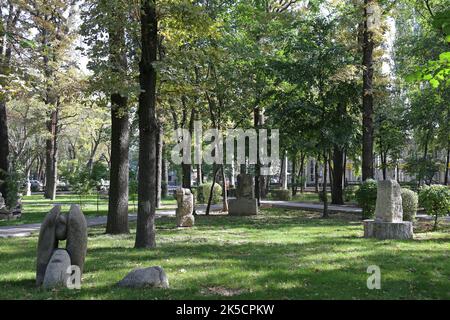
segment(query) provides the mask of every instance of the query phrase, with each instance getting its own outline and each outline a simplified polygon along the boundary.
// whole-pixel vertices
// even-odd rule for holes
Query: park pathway
[[[289,209],[311,211],[315,211],[319,212],[323,211],[323,204],[319,203],[294,202],[287,201],[264,200],[260,202],[263,206],[270,207]],[[362,209],[356,206],[350,205],[331,205],[327,206],[330,213],[353,213],[358,214],[362,213]]]
[[[317,212],[323,211],[323,204],[319,203],[294,202],[286,201],[264,200],[260,202],[262,207],[269,207]],[[41,223],[36,223],[34,224],[26,224],[10,226],[4,226],[0,227],[0,238],[21,237],[25,237],[30,235],[34,232],[38,232],[40,228]],[[330,213],[340,213],[361,214],[363,209],[353,205],[332,205],[330,204],[328,208]],[[88,227],[98,226],[106,224],[107,216],[99,216],[97,217],[88,217],[87,219]],[[156,218],[164,216],[171,216],[175,215],[175,207],[167,207],[162,210],[157,210],[156,214]],[[207,205],[198,204],[196,207],[197,214],[204,214]],[[422,220],[432,220],[433,218],[418,211],[417,219]],[[212,205],[211,211],[219,211],[222,209],[222,205]],[[129,214],[129,221],[132,222],[137,220],[137,214]],[[448,223],[450,223],[450,215],[442,219]]]
[[[41,223],[36,223],[32,224],[27,224],[7,226],[0,226],[0,238],[26,237],[31,235],[31,233],[38,232],[40,229]],[[95,217],[86,217],[88,227],[92,227],[96,226],[105,225],[107,221],[107,216],[99,216]],[[159,218],[163,216],[175,216],[175,208],[171,209],[166,210],[156,210],[156,218]],[[196,206],[196,210],[198,214],[203,214],[206,208],[205,204]],[[211,211],[218,211],[222,209],[222,205],[211,205]],[[137,214],[129,214],[129,222],[133,222],[137,220]]]

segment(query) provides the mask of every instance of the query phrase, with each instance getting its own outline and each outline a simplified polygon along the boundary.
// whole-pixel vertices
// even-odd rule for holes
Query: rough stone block
[[[413,227],[412,222],[407,221],[395,222],[382,222],[374,220],[363,220],[364,228],[364,238],[374,238],[382,240],[389,239],[401,239],[399,240],[413,239]]]
[[[228,202],[229,215],[236,216],[242,216],[257,215],[258,213],[258,209],[257,200],[255,199],[249,199],[242,198],[238,199],[230,199]]]

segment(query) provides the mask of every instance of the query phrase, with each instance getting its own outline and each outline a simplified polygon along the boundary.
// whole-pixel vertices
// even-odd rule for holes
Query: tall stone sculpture
[[[394,180],[386,180],[384,181],[378,181],[376,206],[375,213],[375,220],[364,220],[364,237],[368,238],[387,239],[413,239],[413,229],[412,222],[407,221],[403,221],[403,216],[401,190],[400,185]]]
[[[229,215],[237,216],[256,215],[258,214],[258,208],[257,201],[254,194],[254,181],[252,176],[248,174],[239,174],[237,178],[237,184],[236,199],[231,199],[228,201],[229,211]]]
[[[176,191],[177,206],[176,213],[176,219],[178,227],[191,227],[194,225],[195,219],[193,215],[194,203],[193,195],[189,189],[179,188]]]
[[[87,248],[87,223],[85,218],[78,205],[72,205],[69,211],[68,215],[61,214],[61,206],[57,205],[48,214],[41,225],[38,243],[36,273],[36,283],[39,287],[44,284],[46,288],[64,285],[67,277],[67,264],[78,267],[82,276]],[[60,240],[66,240],[66,250],[59,249],[58,246]]]

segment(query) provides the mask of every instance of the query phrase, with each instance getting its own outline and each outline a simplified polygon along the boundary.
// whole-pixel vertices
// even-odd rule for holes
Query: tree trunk
[[[316,159],[315,160],[315,168],[314,172],[315,176],[315,192],[318,193],[319,191],[319,158],[318,158]]]
[[[210,209],[213,196],[213,192],[214,188],[216,182],[217,174],[220,168],[218,165],[214,164],[213,165],[213,178],[209,196],[207,206],[205,213],[205,215],[209,215],[210,213]]]
[[[333,153],[333,176],[332,199],[332,204],[344,204],[343,195],[343,183],[344,167],[343,163],[344,159],[344,154],[343,149],[338,146],[334,146]]]
[[[59,116],[58,113],[58,109],[51,111],[50,118],[47,122],[47,129],[49,133],[49,137],[46,141],[46,181],[44,197],[47,199],[55,200],[56,196],[57,168],[57,148],[58,120]]]
[[[292,194],[294,197],[297,193],[297,182],[296,165],[297,159],[295,155],[294,155],[292,159],[292,167],[291,180],[291,184]]]
[[[203,184],[203,179],[202,174],[203,176],[202,170],[202,166],[201,164],[197,164],[197,186],[201,186],[199,185]]]
[[[373,75],[374,71],[373,64],[373,53],[374,47],[373,36],[373,32],[369,30],[368,22],[369,18],[368,7],[372,4],[374,0],[364,0],[364,21],[363,42],[362,46],[363,52],[363,90],[362,99],[363,125],[362,132],[363,130],[362,157],[362,177],[363,181],[374,177],[373,166],[373,134],[374,130],[373,125]]]
[[[450,162],[450,144],[447,149],[446,166],[444,180],[444,185],[448,185],[449,170]]]
[[[9,154],[9,142],[8,133],[7,120],[6,101],[1,97],[0,104],[0,180],[5,180],[7,176],[9,168],[8,158]],[[6,184],[0,182],[0,191],[5,198],[7,193]]]
[[[225,169],[225,165],[223,164],[221,165],[222,181],[222,187],[223,205],[223,212],[228,212],[228,208],[227,189],[226,180]]]
[[[164,155],[164,153],[165,155],[164,150],[162,154],[162,164],[161,162],[162,170],[162,178],[161,193],[161,197],[163,198],[167,198],[168,196],[168,163]],[[164,149],[165,149],[165,145],[163,144],[163,151]]]
[[[112,107],[111,112],[111,164],[110,177],[109,200],[108,213],[106,231],[107,234],[121,234],[129,232],[128,217],[128,198],[129,192],[128,188],[129,176],[129,119],[127,107],[128,99],[117,93],[111,96],[111,103]]]
[[[301,187],[300,192],[303,194],[305,190],[305,181],[304,177],[305,165],[305,153],[302,153],[300,161],[301,161],[300,166],[299,176],[300,176]]]
[[[138,184],[138,211],[135,248],[152,248],[156,246],[155,235],[155,227],[154,222],[155,218],[156,156],[156,136],[157,132],[156,115],[156,81],[157,75],[153,64],[156,60],[157,52],[157,24],[155,0],[141,0],[141,46],[142,50],[139,68],[140,89],[138,114],[139,118],[139,161]]]
[[[157,143],[156,147],[157,157],[156,166],[157,164],[156,173],[156,208],[159,208],[161,204],[162,184],[162,162],[163,140],[163,130],[162,125],[160,122],[158,125],[159,129],[157,133]]]
[[[327,188],[328,162],[328,157],[326,151],[324,154],[324,159],[323,186],[322,191],[323,189],[323,218],[327,218],[329,216],[328,213],[328,203]]]

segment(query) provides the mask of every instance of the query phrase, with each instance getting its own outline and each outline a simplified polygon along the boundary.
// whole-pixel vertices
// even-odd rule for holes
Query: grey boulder
[[[169,288],[169,284],[168,279],[162,267],[156,266],[140,269],[136,269],[127,274],[117,285],[121,287],[134,288]]]
[[[67,251],[62,249],[56,249],[51,257],[46,269],[45,274],[43,281],[43,287],[46,289],[51,289],[61,287],[66,287],[67,281],[69,275],[67,271],[71,264],[69,255]]]

